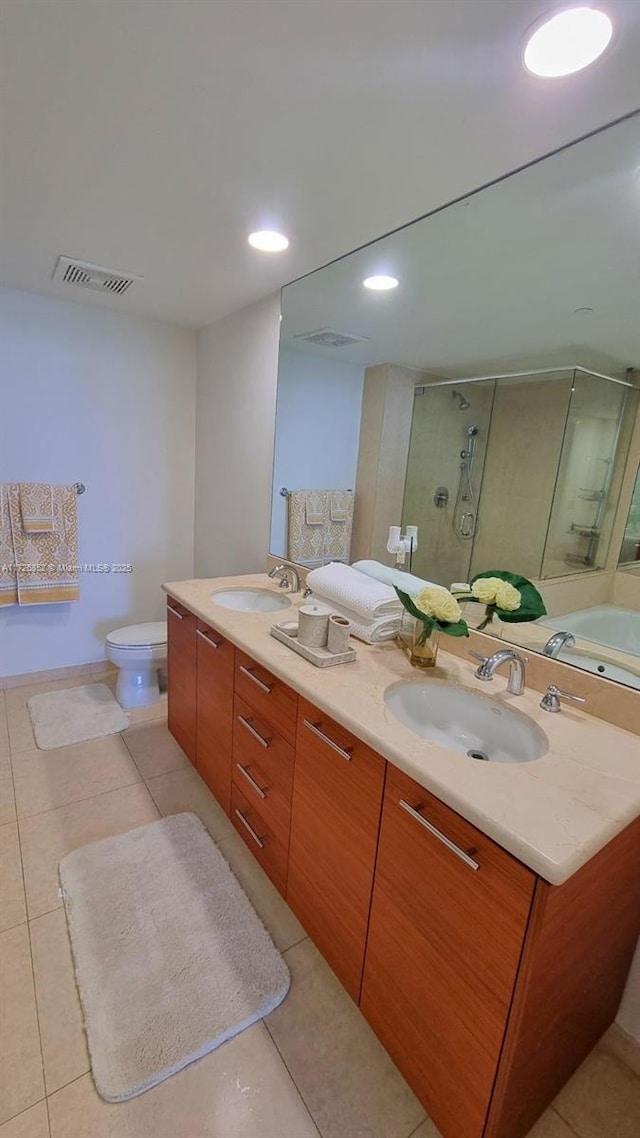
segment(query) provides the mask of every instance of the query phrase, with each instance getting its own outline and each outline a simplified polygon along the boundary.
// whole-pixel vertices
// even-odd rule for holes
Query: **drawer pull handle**
[[[238,715],[238,720],[246,729],[265,749],[269,747],[271,740],[262,736],[258,730],[253,725],[251,719],[245,717],[241,715]]]
[[[267,793],[257,782],[251,775],[246,767],[239,763],[235,763],[237,768],[249,784],[262,799],[266,799]]]
[[[240,810],[236,808],[234,812],[236,816],[258,846],[259,848],[263,849],[265,844],[247,820],[244,814]]]
[[[201,630],[197,628],[197,636],[206,641],[209,645],[215,649],[221,648],[221,642],[213,640],[211,637]]]
[[[352,748],[346,749],[341,747],[323,732],[320,729],[318,724],[311,723],[308,719],[304,719],[304,726],[322,741],[330,747],[346,761],[351,761],[352,756],[350,752]]]
[[[420,813],[405,801],[401,799],[398,804],[413,818],[418,822],[431,834],[436,838],[473,870],[480,870],[480,865],[472,857],[453,842],[444,834],[423,817]]]
[[[176,608],[169,604],[167,604],[167,610],[177,618],[180,620],[184,619],[184,615],[177,610]]]
[[[239,669],[246,677],[250,679],[262,690],[267,694],[271,694],[272,687],[262,681],[249,669],[240,664]]]

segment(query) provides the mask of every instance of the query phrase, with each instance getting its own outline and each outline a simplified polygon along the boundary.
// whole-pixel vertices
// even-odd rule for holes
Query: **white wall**
[[[279,294],[275,294],[200,331],[198,338],[198,366],[196,448],[196,526],[195,555],[196,575],[203,577],[263,571],[268,547],[273,455],[280,307]]]
[[[287,501],[279,493],[281,486],[293,489],[355,489],[364,373],[363,367],[337,360],[331,360],[288,351],[281,352],[279,360],[276,418],[276,438],[270,551],[278,556],[287,556]]]
[[[11,675],[101,660],[105,632],[120,625],[163,616],[162,581],[190,577],[193,572],[193,523],[196,335],[189,330],[75,303],[47,299],[32,294],[0,289],[0,482],[18,481],[85,482],[87,490],[79,500],[80,563],[133,563],[133,574],[81,575],[81,601],[73,604],[0,609],[0,675]]]

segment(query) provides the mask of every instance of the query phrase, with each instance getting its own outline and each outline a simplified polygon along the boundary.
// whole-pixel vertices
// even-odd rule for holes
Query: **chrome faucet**
[[[300,588],[300,579],[297,571],[293,566],[282,564],[272,568],[268,574],[268,578],[277,579],[279,583],[279,588],[284,589],[289,588],[291,592],[298,592]]]
[[[575,646],[575,638],[573,633],[560,631],[550,637],[542,650],[542,654],[553,658],[558,656],[563,647],[571,647]]]
[[[481,661],[475,673],[476,678],[486,682],[492,680],[496,670],[505,663],[509,663],[509,676],[506,690],[513,695],[523,695],[525,683],[525,661],[523,657],[512,649],[500,649],[489,657],[483,657],[473,652],[469,654]]]

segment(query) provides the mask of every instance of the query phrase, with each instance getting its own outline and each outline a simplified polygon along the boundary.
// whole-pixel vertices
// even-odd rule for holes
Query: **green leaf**
[[[444,622],[434,621],[435,626],[442,632],[448,635],[456,637],[469,637],[469,632],[467,624],[462,618],[459,622]]]
[[[410,595],[396,588],[396,592],[405,609],[411,615],[426,625],[431,628],[437,628],[440,632],[457,637],[468,636],[469,634],[468,627],[465,621],[461,619],[457,622],[443,622],[429,616],[416,606]]]
[[[488,570],[477,574],[473,577],[470,583],[472,585],[479,579],[490,577],[495,577],[510,583],[520,592],[521,598],[520,608],[514,611],[505,610],[495,606],[489,606],[504,623],[528,622],[533,621],[546,614],[546,609],[541,595],[532,583],[525,577],[508,571],[496,570]]]

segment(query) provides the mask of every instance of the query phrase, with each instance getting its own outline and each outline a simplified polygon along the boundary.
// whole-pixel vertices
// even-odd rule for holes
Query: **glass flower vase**
[[[405,612],[403,616],[400,630],[398,634],[398,642],[409,659],[412,665],[421,668],[430,668],[436,666],[440,635],[440,631],[435,627],[429,625]]]

